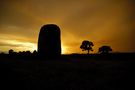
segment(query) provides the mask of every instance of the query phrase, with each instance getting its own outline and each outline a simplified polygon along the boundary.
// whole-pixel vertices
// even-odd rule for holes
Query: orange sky
[[[115,52],[135,52],[135,41],[134,43],[135,33],[135,1],[133,0],[0,0],[0,52],[4,52],[10,50],[8,49],[13,49],[17,51],[29,50],[33,51],[33,50],[37,49],[37,43],[39,31],[42,26],[42,25],[46,24],[51,23],[57,24],[60,28],[61,29],[61,33],[63,53],[79,53],[81,52],[80,48],[79,48],[82,41],[84,40],[88,40],[92,41],[95,45],[93,48],[95,53],[100,46],[105,45],[110,45]]]

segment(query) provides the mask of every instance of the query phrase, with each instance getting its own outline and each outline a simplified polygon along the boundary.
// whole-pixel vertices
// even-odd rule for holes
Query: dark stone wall
[[[60,29],[57,25],[53,24],[49,24],[42,26],[39,34],[38,43],[38,51],[39,55],[43,56],[47,56],[45,57],[50,56],[60,56],[61,54],[61,34]]]

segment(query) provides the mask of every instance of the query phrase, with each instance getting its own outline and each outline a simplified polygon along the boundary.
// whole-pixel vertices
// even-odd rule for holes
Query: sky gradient
[[[5,52],[9,50],[9,49],[13,49],[17,51],[21,51],[30,50],[32,51],[37,49],[37,47],[38,35],[41,27],[45,24],[52,24],[50,23],[56,24],[60,27],[61,31],[62,47],[63,51],[61,52],[66,53],[79,53],[83,52],[79,49],[81,42],[84,40],[88,40],[93,42],[95,46],[93,48],[95,53],[96,52],[97,52],[99,47],[103,45],[107,45],[111,46],[115,53],[116,52],[135,52],[135,39],[134,41],[135,35],[135,1],[133,0],[0,0],[0,52]]]

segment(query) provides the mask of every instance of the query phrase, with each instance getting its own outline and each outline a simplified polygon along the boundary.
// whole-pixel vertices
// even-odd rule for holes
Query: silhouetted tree
[[[31,55],[31,52],[30,51],[26,51],[25,54],[27,55]]]
[[[35,50],[34,49],[33,54],[37,54],[37,51]]]
[[[5,55],[5,53],[3,52],[0,53],[1,55]]]
[[[14,53],[14,50],[10,49],[8,53],[11,55]]]
[[[93,51],[92,46],[94,46],[93,42],[86,40],[84,40],[81,45],[80,48],[83,50],[81,51],[86,51],[87,49],[88,53],[89,55],[89,51]]]
[[[112,51],[112,48],[109,46],[103,46],[99,48],[98,52],[103,54],[107,54]]]

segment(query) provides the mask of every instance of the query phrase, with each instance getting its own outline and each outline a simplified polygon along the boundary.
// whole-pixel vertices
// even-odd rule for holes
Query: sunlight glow
[[[8,45],[8,48],[9,46],[11,50],[12,49],[16,51],[27,51],[28,50],[32,52],[32,51],[37,50],[37,45],[35,43],[27,42],[23,42],[15,40],[2,40],[4,41],[1,40],[0,42],[2,42]]]
[[[67,54],[68,52],[68,48],[64,45],[62,43],[62,54]]]
[[[4,43],[4,46],[2,47],[8,47],[8,49],[13,49],[13,50],[18,52],[19,51],[28,51],[28,50],[32,52],[35,50],[37,50],[37,44],[35,43],[28,42],[24,42],[16,40],[12,40],[8,39],[10,40],[4,39],[6,40],[0,40],[0,43]],[[62,54],[66,54],[69,53],[68,48],[66,45],[62,44]],[[7,49],[7,51],[8,51],[8,50]]]

